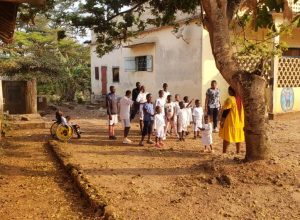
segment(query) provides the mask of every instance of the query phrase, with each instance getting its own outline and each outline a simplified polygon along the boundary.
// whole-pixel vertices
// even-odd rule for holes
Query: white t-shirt
[[[184,127],[188,125],[189,123],[189,109],[185,108],[181,109],[180,109],[178,113],[178,123],[184,126]]]
[[[163,98],[165,101],[165,103],[169,94],[170,96],[170,92],[168,91],[163,91]]]
[[[201,107],[194,107],[193,110],[192,115],[194,116],[194,120],[196,121],[198,120],[202,120],[204,113],[203,108]]]
[[[166,114],[167,118],[170,118],[174,116],[174,104],[172,101],[171,103],[167,103],[165,104]]]
[[[146,103],[147,102],[147,98],[146,97],[148,93],[147,92],[143,93],[141,91],[137,97],[136,102],[138,102],[142,104]]]
[[[154,117],[154,123],[153,127],[154,126],[153,128],[156,130],[159,130],[164,129],[165,123],[164,115],[161,113],[160,114],[156,114]]]
[[[61,124],[65,126],[69,125],[68,124],[68,123],[65,117],[61,116]]]
[[[164,110],[166,102],[164,98],[158,98],[155,103],[155,106],[160,106],[162,111],[162,114],[165,115],[165,108]]]
[[[180,109],[179,102],[178,101],[174,101],[173,103],[174,109],[174,115],[177,116],[178,116],[179,111]]]
[[[129,119],[130,117],[130,107],[133,103],[133,101],[129,98],[125,96],[126,97],[121,98],[120,103],[120,119],[122,120]]]
[[[206,146],[211,145],[213,143],[212,136],[212,129],[213,131],[212,124],[210,123],[206,124],[204,124],[203,127],[205,129],[202,133],[202,144]]]

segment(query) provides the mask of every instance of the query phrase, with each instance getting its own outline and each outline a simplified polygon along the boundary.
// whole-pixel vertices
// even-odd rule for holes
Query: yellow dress
[[[226,110],[230,109],[230,111],[225,120],[223,128],[220,128],[219,136],[224,140],[225,140],[231,143],[238,143],[243,142],[245,141],[244,128],[244,110],[242,105],[241,116],[242,117],[240,117],[235,97],[234,96],[230,96],[225,102],[222,110]]]

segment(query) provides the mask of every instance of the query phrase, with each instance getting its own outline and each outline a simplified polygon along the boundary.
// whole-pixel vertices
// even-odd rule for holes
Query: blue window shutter
[[[153,56],[149,55],[148,57],[147,55],[147,71],[149,72],[153,72]]]
[[[124,60],[124,71],[127,72],[135,72],[136,70],[136,64],[135,57],[125,57]]]

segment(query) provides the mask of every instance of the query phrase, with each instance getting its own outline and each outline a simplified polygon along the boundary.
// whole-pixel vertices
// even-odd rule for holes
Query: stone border
[[[65,170],[72,179],[79,190],[84,197],[89,203],[96,212],[98,216],[99,214],[105,220],[115,220],[119,219],[114,212],[112,207],[108,205],[108,201],[101,192],[100,192],[89,182],[87,178],[84,174],[82,170],[80,170],[79,165],[73,164],[69,161],[69,155],[61,151],[59,142],[51,140],[47,142],[47,146],[50,150],[54,157],[58,162]]]

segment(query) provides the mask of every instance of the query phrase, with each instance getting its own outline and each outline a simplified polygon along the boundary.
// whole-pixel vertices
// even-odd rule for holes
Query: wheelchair
[[[50,129],[50,133],[53,138],[56,138],[61,141],[67,141],[71,139],[73,137],[74,131],[72,126],[65,125],[61,124],[57,121],[55,121],[52,125]]]

